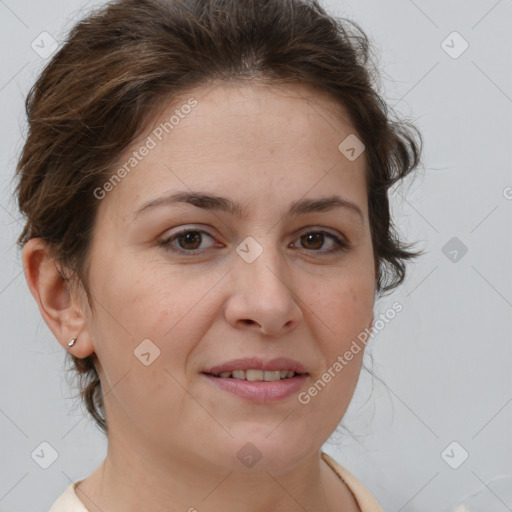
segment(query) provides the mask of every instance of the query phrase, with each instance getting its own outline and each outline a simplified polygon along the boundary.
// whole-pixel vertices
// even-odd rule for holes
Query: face
[[[352,396],[360,372],[363,349],[340,369],[336,365],[364,329],[371,327],[375,290],[375,273],[367,205],[364,153],[354,160],[347,159],[337,147],[346,137],[355,133],[344,110],[329,99],[301,86],[219,85],[196,89],[161,110],[144,134],[120,157],[119,168],[128,163],[121,178],[103,188],[91,246],[88,277],[93,307],[86,324],[97,355],[110,430],[117,443],[129,443],[149,452],[213,467],[244,470],[237,455],[241,449],[263,456],[257,467],[277,472],[318,451],[343,417]],[[284,370],[299,372],[294,378]],[[337,195],[338,201],[325,202]]]

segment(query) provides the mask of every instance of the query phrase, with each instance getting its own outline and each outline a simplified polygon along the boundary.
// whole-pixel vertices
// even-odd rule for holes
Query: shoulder
[[[49,512],[88,512],[84,505],[79,499],[76,494],[74,490],[76,483],[71,483],[64,491],[56,500],[50,508]]]
[[[361,482],[347,470],[326,453],[322,452],[321,457],[347,486],[354,496],[362,512],[383,512],[382,508],[376,500]]]

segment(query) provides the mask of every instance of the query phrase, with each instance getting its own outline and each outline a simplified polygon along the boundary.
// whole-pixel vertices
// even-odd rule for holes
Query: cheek
[[[184,309],[190,292],[181,278],[180,273],[171,269],[166,269],[151,260],[134,257],[133,255],[120,253],[115,260],[111,257],[97,258],[103,262],[92,269],[94,276],[92,282],[99,316],[106,314],[110,317],[110,323],[116,323],[121,329],[135,337],[148,336],[152,330],[151,326],[159,322],[165,312],[179,316],[180,308]]]
[[[181,408],[189,397],[178,383],[183,382],[187,359],[190,353],[202,338],[211,321],[211,301],[206,300],[204,291],[212,288],[215,275],[193,278],[185,273],[156,262],[128,264],[119,258],[111,273],[105,271],[106,266],[95,272],[94,291],[94,311],[91,329],[105,384],[105,390],[112,390],[110,397],[106,399],[112,408],[121,409],[135,422],[140,421],[140,416],[152,415],[164,407]]]
[[[304,413],[313,416],[324,417],[323,427],[327,437],[339,423],[347,409],[354,393],[360,374],[365,348],[360,336],[370,327],[373,313],[374,295],[373,282],[360,275],[360,279],[340,281],[321,294],[317,295],[317,302],[310,314],[316,328],[314,335],[317,344],[323,355],[323,365],[304,393],[299,396],[299,403],[304,405]]]
[[[99,360],[107,371],[111,370],[113,380],[123,369],[132,367],[134,352],[143,341],[149,339],[157,347],[152,349],[159,355],[154,364],[178,367],[202,337],[210,324],[215,311],[212,302],[215,293],[209,293],[222,278],[222,274],[216,271],[197,273],[191,268],[178,268],[160,260],[123,257],[119,255],[114,266],[105,258],[102,265],[94,268],[93,294],[95,306],[92,322],[93,334]]]
[[[311,305],[312,310],[318,317],[317,324],[321,326],[326,335],[318,338],[325,341],[329,351],[336,350],[340,351],[363,331],[370,326],[375,298],[375,285],[371,275],[353,272],[344,276],[337,280],[333,279],[330,284],[324,283],[322,289],[317,289],[314,301]]]

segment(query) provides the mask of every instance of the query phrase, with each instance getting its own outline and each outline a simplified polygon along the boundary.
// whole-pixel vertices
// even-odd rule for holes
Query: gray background
[[[400,114],[413,118],[425,137],[424,165],[416,180],[394,192],[393,207],[399,229],[407,240],[419,240],[428,253],[411,267],[407,282],[389,297],[376,304],[377,316],[398,300],[405,309],[371,341],[365,362],[386,385],[363,371],[356,394],[343,421],[354,437],[336,433],[324,448],[367,485],[386,511],[452,511],[469,494],[466,511],[512,511],[511,481],[512,475],[512,364],[510,334],[512,323],[511,235],[512,185],[511,165],[512,61],[512,2],[508,0],[457,1],[367,0],[322,2],[332,12],[358,21],[374,42],[386,99]],[[69,483],[89,475],[104,458],[107,442],[74,402],[63,365],[64,353],[41,318],[25,282],[15,238],[22,228],[12,195],[12,177],[25,132],[24,97],[45,62],[30,46],[43,30],[60,41],[78,18],[98,2],[48,0],[44,2],[0,0],[0,42],[2,50],[0,74],[0,170],[1,188],[0,209],[2,265],[0,271],[1,378],[0,413],[1,442],[0,463],[0,511],[21,512],[45,511]],[[30,455],[45,441],[57,451],[58,458],[45,470]],[[459,444],[443,458],[441,454],[453,440]],[[462,449],[470,455],[456,470],[449,466],[460,464]],[[459,56],[465,40],[470,46]],[[448,36],[455,30],[462,36]]]

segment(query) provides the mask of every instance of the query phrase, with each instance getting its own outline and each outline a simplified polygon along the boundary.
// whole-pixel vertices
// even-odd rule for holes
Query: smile
[[[223,391],[249,402],[264,404],[281,401],[290,397],[295,396],[305,387],[309,374],[299,374],[289,370],[273,371],[250,370],[234,370],[230,372],[226,371],[218,375],[207,373],[201,373],[216,389]],[[267,374],[269,380],[265,380],[265,374]],[[281,371],[283,375],[281,378]]]
[[[217,375],[213,374],[214,377],[225,378],[230,378],[255,382],[260,381],[267,381],[265,382],[277,381],[283,379],[292,378],[299,374],[292,370],[268,370],[248,369],[246,370],[242,370],[224,371]]]

